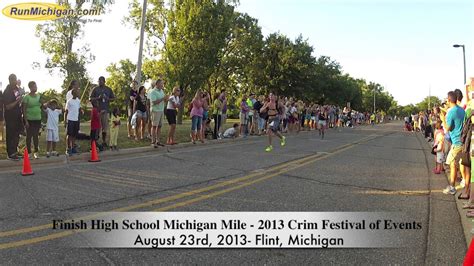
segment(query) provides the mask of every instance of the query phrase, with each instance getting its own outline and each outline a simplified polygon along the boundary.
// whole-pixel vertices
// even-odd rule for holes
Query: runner
[[[276,95],[270,93],[269,97],[269,101],[265,103],[263,107],[261,108],[260,112],[266,112],[268,115],[268,128],[267,132],[269,144],[265,150],[267,152],[273,151],[272,140],[272,136],[273,134],[277,135],[280,139],[281,146],[286,146],[286,139],[279,131],[280,120],[279,117],[281,114],[281,110],[283,109],[283,105],[276,102]]]
[[[318,120],[319,130],[319,134],[321,137],[321,139],[324,139],[325,130],[327,123],[327,113],[324,108],[325,107],[321,107],[319,113]]]

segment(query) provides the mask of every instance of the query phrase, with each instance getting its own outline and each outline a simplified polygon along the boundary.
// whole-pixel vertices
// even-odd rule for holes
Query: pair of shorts
[[[203,113],[202,121],[207,121],[208,117],[209,119],[209,114],[208,110],[204,110]]]
[[[163,111],[152,111],[151,114],[151,122],[152,126],[156,126],[161,127],[162,125],[162,123]]]
[[[280,124],[280,121],[278,117],[273,117],[275,118],[269,118],[269,123],[268,125],[271,130],[275,133],[279,131],[280,127],[279,128]]]
[[[447,156],[446,160],[446,164],[450,165],[452,163],[459,163],[462,149],[462,146],[460,145],[451,145],[451,147]]]
[[[445,159],[445,156],[443,152],[441,151],[437,152],[436,153],[436,162],[440,164],[444,163]]]
[[[318,123],[318,125],[322,126],[326,126],[326,120],[319,120]]]
[[[240,124],[242,125],[246,125],[248,122],[248,113],[243,113],[241,112],[239,116],[240,120]]]
[[[174,125],[176,124],[177,110],[171,109],[167,109],[166,112],[166,117],[169,125]]]
[[[51,142],[59,142],[59,130],[57,129],[47,129],[46,136],[46,141]]]
[[[67,135],[70,136],[75,137],[77,136],[79,132],[80,122],[78,121],[72,121],[68,120],[67,125]]]
[[[101,111],[100,114],[100,118],[101,128],[104,133],[104,131],[106,132],[109,127],[109,113],[105,111]]]
[[[136,113],[136,117],[142,119],[147,120],[147,112],[143,112],[139,110],[137,110]]]
[[[194,116],[192,117],[192,121],[191,130],[194,132],[199,131],[201,130],[203,118],[198,116]]]

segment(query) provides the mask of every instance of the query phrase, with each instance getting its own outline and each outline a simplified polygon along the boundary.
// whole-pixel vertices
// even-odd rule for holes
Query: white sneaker
[[[443,190],[444,195],[445,194],[449,194],[454,195],[456,192],[456,188],[451,186],[447,186],[446,189]]]
[[[34,159],[38,159],[39,158],[39,154],[35,152],[33,155]]]

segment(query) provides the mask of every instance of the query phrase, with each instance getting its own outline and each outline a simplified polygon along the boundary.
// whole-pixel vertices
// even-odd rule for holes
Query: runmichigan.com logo
[[[25,20],[53,20],[68,17],[97,16],[103,14],[103,9],[98,7],[94,8],[94,7],[87,9],[78,9],[70,8],[64,5],[54,3],[30,2],[25,3],[19,3],[10,5],[3,8],[2,13],[6,16],[14,19]],[[105,2],[111,2],[109,1],[95,1],[100,3]],[[58,2],[67,4],[67,1],[62,1]],[[88,1],[82,1],[85,2],[90,2]]]

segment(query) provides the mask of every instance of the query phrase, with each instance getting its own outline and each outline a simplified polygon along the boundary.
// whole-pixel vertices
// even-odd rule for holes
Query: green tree
[[[436,104],[437,106],[441,105],[441,101],[438,97],[434,96],[427,96],[420,102],[416,104],[416,108],[419,110],[425,110],[432,109]]]
[[[117,99],[110,103],[112,108],[118,107],[123,114],[125,112],[129,102],[129,94],[130,86],[132,82],[134,75],[136,71],[136,65],[132,63],[129,59],[124,59],[126,60],[121,60],[117,63],[113,63],[108,66],[106,70],[109,74],[107,81],[107,85],[112,89]],[[144,78],[147,76],[143,74]]]
[[[50,74],[54,74],[57,69],[60,75],[64,78],[63,89],[62,93],[65,94],[68,86],[71,80],[75,79],[79,81],[81,87],[88,86],[90,79],[87,73],[86,65],[96,60],[91,52],[88,44],[82,45],[82,47],[76,48],[76,41],[84,36],[84,32],[83,28],[87,22],[80,16],[70,16],[59,19],[48,21],[42,24],[36,26],[35,34],[40,40],[40,48],[47,56],[47,60],[44,67],[49,70]],[[77,10],[83,9],[86,5],[86,1],[78,1],[73,5],[66,1],[56,1],[63,6]],[[87,8],[99,8],[104,10],[105,6],[97,1],[93,1]]]

